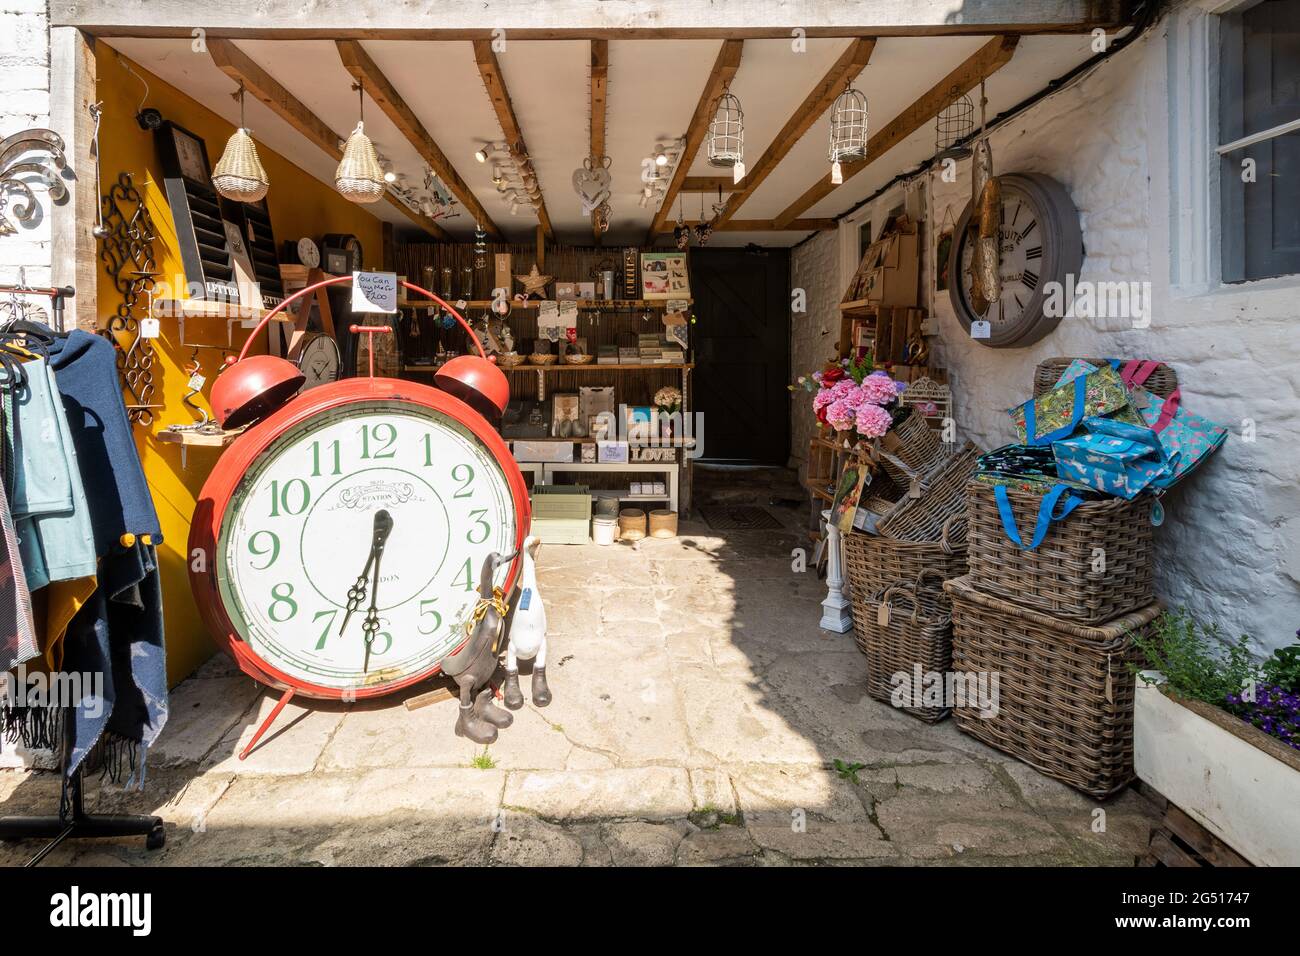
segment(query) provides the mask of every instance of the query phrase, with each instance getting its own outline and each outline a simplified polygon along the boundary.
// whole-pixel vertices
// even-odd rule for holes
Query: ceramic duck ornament
[[[531,687],[532,702],[539,707],[545,707],[552,699],[545,675],[547,626],[545,608],[537,586],[535,559],[541,544],[539,539],[530,535],[524,540],[521,571],[516,600],[512,608],[506,666],[506,679],[503,691],[504,704],[511,710],[520,710],[524,702],[518,679],[518,659],[533,660]]]

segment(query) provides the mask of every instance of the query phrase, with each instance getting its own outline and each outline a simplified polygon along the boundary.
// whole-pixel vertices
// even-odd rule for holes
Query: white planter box
[[[1135,710],[1135,768],[1137,776],[1255,865],[1300,865],[1300,753],[1234,716],[1197,701],[1175,701],[1155,686],[1138,680]]]

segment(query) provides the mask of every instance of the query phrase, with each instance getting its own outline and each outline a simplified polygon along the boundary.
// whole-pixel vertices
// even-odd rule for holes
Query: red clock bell
[[[246,755],[292,695],[353,700],[390,693],[438,674],[442,659],[463,644],[477,599],[480,569],[489,553],[516,555],[530,527],[529,499],[523,476],[494,425],[509,399],[506,377],[488,358],[464,318],[434,294],[407,282],[403,287],[444,306],[470,334],[480,354],[453,359],[435,375],[436,388],[393,378],[354,378],[323,385],[293,397],[303,381],[297,368],[282,358],[241,354],[213,383],[212,405],[225,428],[255,423],[226,450],[201,491],[189,543],[207,557],[202,570],[191,570],[191,586],[204,623],[246,674],[286,693],[242,753]],[[300,290],[270,312],[249,338],[249,342],[286,306],[322,286],[352,281],[345,275]],[[501,567],[501,585],[508,594],[520,567],[518,558]]]

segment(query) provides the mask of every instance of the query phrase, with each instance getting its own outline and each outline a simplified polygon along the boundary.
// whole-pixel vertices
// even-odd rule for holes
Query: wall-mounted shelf
[[[546,373],[557,373],[577,371],[590,371],[675,370],[694,369],[694,363],[655,363],[633,364],[598,364],[594,362],[580,365],[568,364],[560,364],[540,366],[526,364],[509,367],[501,367],[503,371],[509,373],[535,372]]]
[[[661,310],[666,308],[668,300],[548,300],[563,302],[574,302],[579,310],[590,310],[645,309]],[[426,299],[410,299],[403,297],[398,299],[398,308],[413,308],[438,307],[436,302]],[[538,309],[543,300],[516,301],[512,299],[510,303],[511,309]],[[472,309],[488,309],[493,304],[493,300],[466,300],[466,307]],[[453,305],[460,300],[453,298],[446,299]],[[689,303],[693,303],[693,299],[685,299]]]

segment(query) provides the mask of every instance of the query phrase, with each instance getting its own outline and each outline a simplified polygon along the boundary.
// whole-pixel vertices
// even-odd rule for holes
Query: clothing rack
[[[62,330],[64,326],[64,299],[75,297],[75,289],[71,286],[38,288],[25,286],[21,285],[0,285],[0,295],[35,295],[50,298],[53,311],[53,318],[57,329]]]
[[[24,866],[33,868],[67,839],[137,836],[146,836],[146,850],[161,849],[166,841],[162,817],[140,814],[87,814],[84,807],[84,761],[70,777],[66,772],[66,763],[72,748],[73,730],[72,707],[62,708],[63,726],[62,784],[59,813],[55,815],[34,816],[20,815],[0,817],[0,840],[51,839]]]

